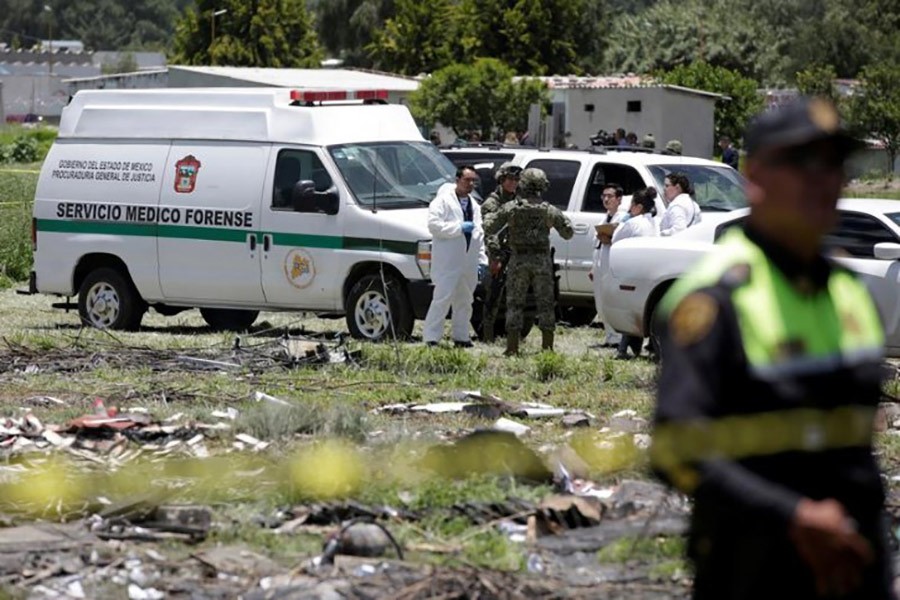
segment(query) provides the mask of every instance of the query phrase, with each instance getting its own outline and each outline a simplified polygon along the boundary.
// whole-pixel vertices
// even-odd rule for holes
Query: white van
[[[423,318],[430,302],[430,235],[427,229],[427,205],[441,185],[454,181],[454,166],[423,138],[405,106],[385,104],[386,91],[298,91],[257,88],[80,91],[63,111],[58,137],[45,160],[37,186],[33,222],[34,263],[30,291],[77,297],[82,322],[101,328],[136,329],[149,306],[165,315],[196,307],[210,326],[238,331],[251,326],[260,310],[300,310],[345,315],[350,334],[361,339],[410,334],[414,318]]]

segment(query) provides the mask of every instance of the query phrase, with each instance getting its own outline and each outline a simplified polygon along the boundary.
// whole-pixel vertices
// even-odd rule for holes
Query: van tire
[[[89,325],[99,329],[107,329],[133,331],[138,329],[147,307],[133,283],[128,276],[113,268],[105,267],[90,272],[83,281],[79,289],[78,310],[83,325]]]
[[[373,273],[361,277],[351,288],[345,301],[346,321],[351,336],[357,339],[376,341],[395,337],[402,340],[411,337],[414,321],[411,304],[402,284],[396,277],[385,275],[383,285],[380,273]]]
[[[213,329],[217,331],[221,331],[242,332],[247,330],[251,327],[258,317],[259,311],[250,310],[232,309],[201,308],[200,313],[206,323]]]

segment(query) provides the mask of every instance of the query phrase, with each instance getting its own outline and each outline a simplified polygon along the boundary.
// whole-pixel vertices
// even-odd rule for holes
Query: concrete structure
[[[714,113],[716,101],[726,97],[718,94],[677,86],[660,84],[638,76],[622,77],[541,77],[551,91],[552,113],[544,123],[538,124],[531,119],[528,126],[532,136],[540,146],[562,146],[570,144],[580,148],[590,148],[590,138],[600,130],[612,132],[619,128],[636,133],[639,141],[648,133],[654,136],[657,149],[663,149],[668,140],[677,139],[682,142],[685,155],[708,158],[712,156],[715,142]]]
[[[67,95],[71,96],[81,90],[120,89],[155,89],[168,87],[168,69],[161,69],[140,71],[129,73],[122,73],[81,78],[68,79],[64,81],[67,91]]]
[[[52,54],[45,52],[14,50],[0,50],[0,80],[3,84],[3,104],[2,111],[6,118],[21,120],[28,114],[35,114],[51,122],[58,121],[62,108],[68,100],[67,86],[63,82],[68,78],[98,75],[101,69],[92,63],[92,57],[90,53],[59,52],[55,50]]]
[[[152,71],[163,69],[166,67],[167,62],[164,54],[157,52],[140,52],[98,51],[92,54],[92,58],[93,64],[101,68],[114,68],[123,61],[126,57],[130,56],[139,71],[151,70]]]

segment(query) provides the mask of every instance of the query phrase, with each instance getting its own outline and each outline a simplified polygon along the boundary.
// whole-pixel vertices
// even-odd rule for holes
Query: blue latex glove
[[[487,265],[485,264],[479,264],[478,267],[478,279],[479,281],[483,280],[486,274],[487,270]]]
[[[461,228],[463,233],[466,234],[471,234],[474,228],[474,223],[471,221],[464,221],[462,224]]]

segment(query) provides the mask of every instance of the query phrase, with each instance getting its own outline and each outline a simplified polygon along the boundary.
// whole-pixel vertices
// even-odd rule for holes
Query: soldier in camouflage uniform
[[[502,272],[506,266],[509,256],[506,231],[502,230],[495,234],[486,237],[485,245],[489,261],[489,268],[483,281],[484,297],[484,306],[482,328],[482,338],[485,343],[493,342],[495,337],[494,328],[500,304],[499,299],[502,289]],[[488,197],[482,207],[483,224],[488,227],[491,221],[503,206],[517,197],[517,189],[521,168],[508,162],[501,165],[496,172],[497,187]]]
[[[550,186],[544,170],[529,168],[522,173],[519,185],[520,197],[504,205],[486,228],[487,235],[494,235],[506,224],[511,257],[507,270],[507,355],[517,354],[523,319],[523,312],[528,286],[533,285],[537,304],[538,324],[542,332],[542,348],[549,351],[553,348],[555,321],[555,305],[552,262],[549,236],[551,228],[555,228],[563,239],[570,239],[574,232],[570,221],[560,210],[541,199],[541,194]]]

